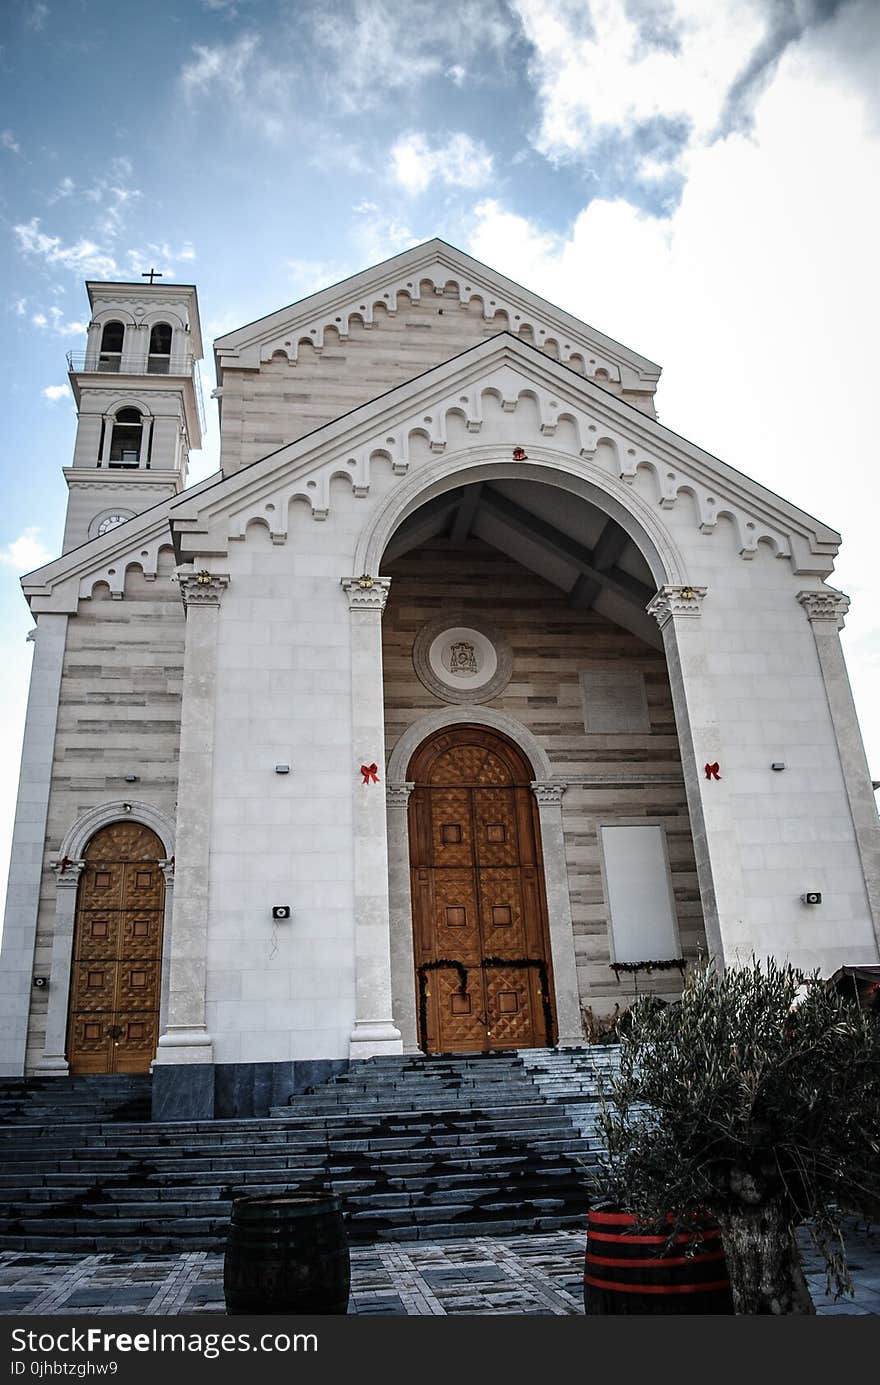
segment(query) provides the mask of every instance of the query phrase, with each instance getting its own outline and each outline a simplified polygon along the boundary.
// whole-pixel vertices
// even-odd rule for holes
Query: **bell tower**
[[[91,310],[86,351],[68,354],[69,379],[79,413],[73,464],[63,469],[69,492],[63,547],[65,553],[185,488],[189,451],[201,447],[204,418],[197,363],[203,356],[196,288],[191,285],[154,283],[155,271],[149,272],[150,283],[86,282]]]

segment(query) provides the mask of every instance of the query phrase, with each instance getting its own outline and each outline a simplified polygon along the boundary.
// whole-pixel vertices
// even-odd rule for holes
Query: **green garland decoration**
[[[641,971],[651,972],[656,971],[663,971],[676,969],[683,974],[687,964],[684,958],[657,960],[650,960],[634,962],[618,962],[609,964],[619,980],[620,973],[635,973]]]

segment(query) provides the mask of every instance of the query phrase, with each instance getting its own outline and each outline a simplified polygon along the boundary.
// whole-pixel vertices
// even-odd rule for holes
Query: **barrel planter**
[[[346,1233],[339,1200],[330,1194],[245,1197],[234,1201],[224,1264],[224,1292],[228,1314],[346,1314],[349,1303],[350,1265]]]
[[[589,1210],[584,1280],[584,1302],[586,1315],[732,1314],[734,1310],[719,1227],[709,1219],[702,1220],[693,1230],[679,1229],[671,1243],[669,1239],[674,1220],[670,1215],[666,1224],[647,1227],[632,1213],[604,1208]]]

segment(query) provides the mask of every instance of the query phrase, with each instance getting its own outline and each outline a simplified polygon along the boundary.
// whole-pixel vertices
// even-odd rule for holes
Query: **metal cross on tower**
[[[149,278],[150,284],[152,285],[155,278],[163,277],[162,272],[156,271],[152,267],[150,271],[141,273],[141,277]]]

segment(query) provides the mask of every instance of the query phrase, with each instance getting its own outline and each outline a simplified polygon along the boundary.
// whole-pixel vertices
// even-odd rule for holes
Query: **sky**
[[[880,132],[880,2],[865,0],[150,0],[4,0],[0,27],[0,318],[3,323],[0,428],[0,885],[8,856],[32,646],[18,575],[59,554],[75,420],[64,354],[84,348],[85,278],[135,278],[148,269],[197,285],[207,340],[419,242],[439,235],[665,367],[656,399],[662,422],[844,533],[833,583],[853,598],[843,641],[873,775],[880,779],[880,582],[876,437]],[[197,481],[217,467],[216,405],[209,402],[210,428],[190,475]],[[203,368],[206,399],[215,383],[210,358]]]

